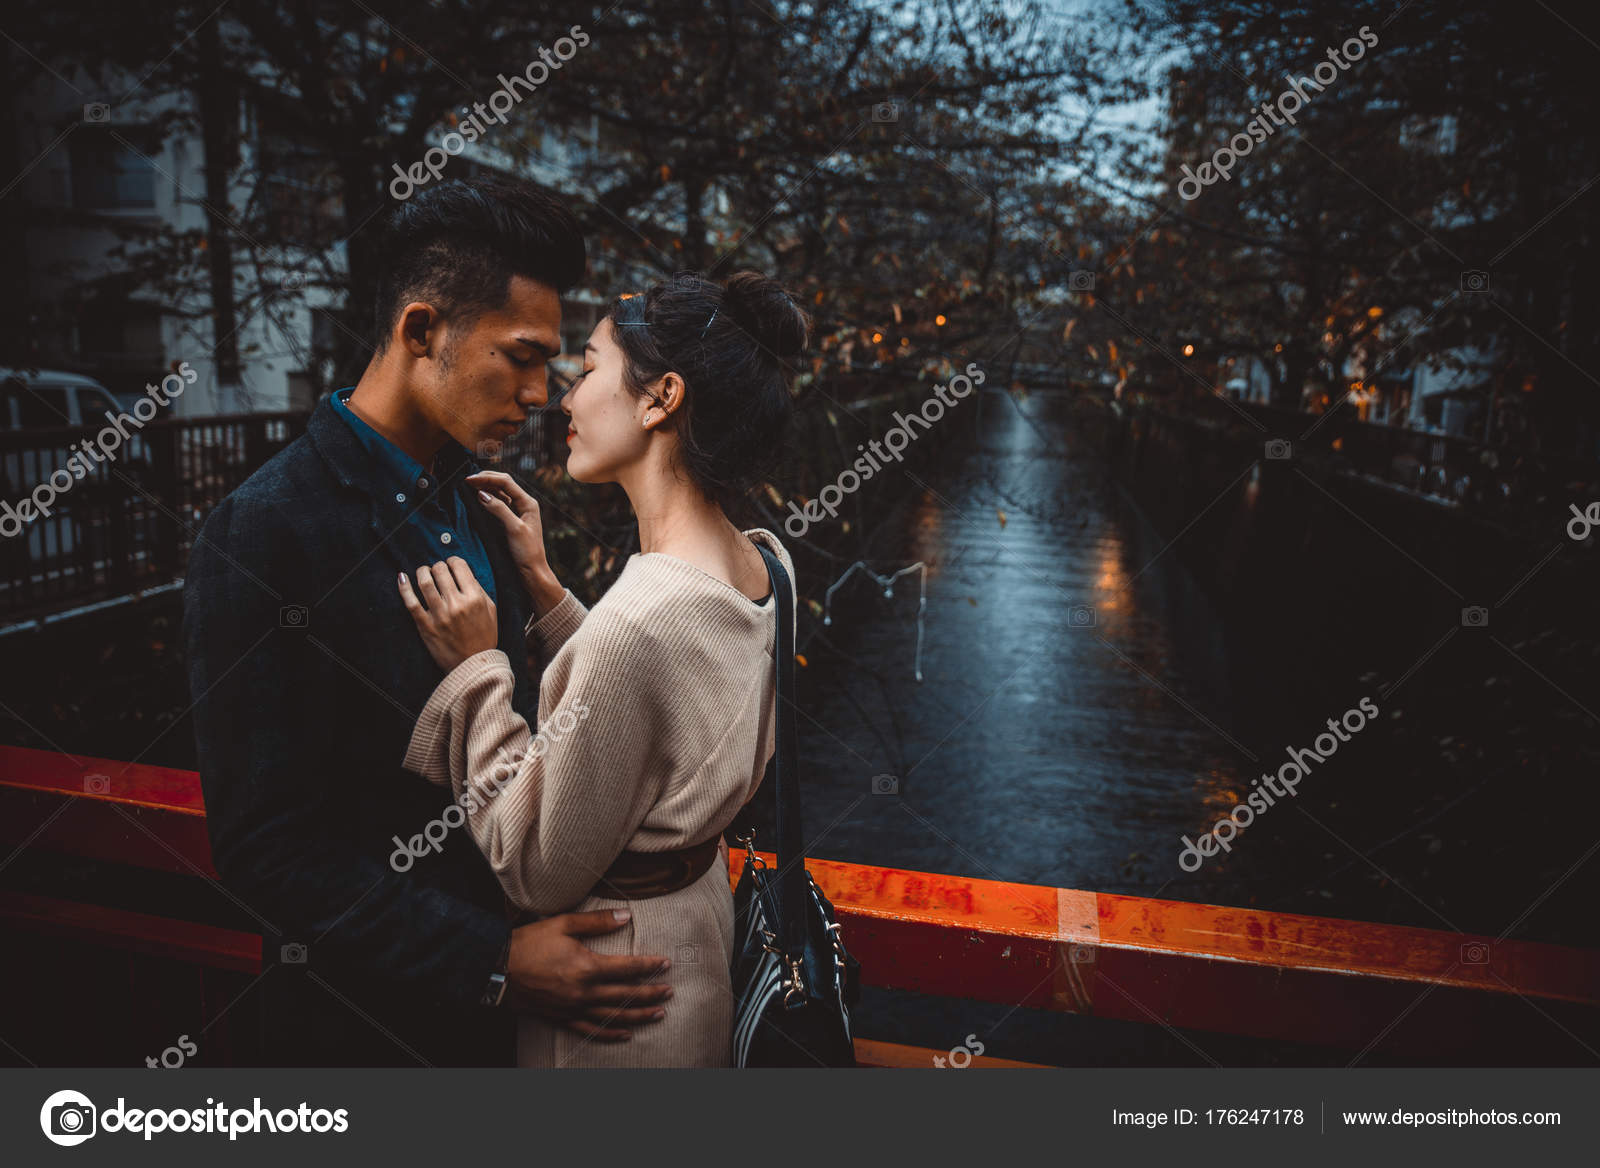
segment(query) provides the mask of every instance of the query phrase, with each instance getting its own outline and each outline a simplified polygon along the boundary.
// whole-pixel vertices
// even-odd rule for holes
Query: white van
[[[127,413],[127,405],[94,378],[58,370],[23,370],[0,367],[0,498],[14,505],[58,469],[68,466],[78,440],[110,424],[105,413]],[[77,512],[92,495],[80,483],[60,499],[50,515],[32,519],[26,530],[5,541],[8,562],[22,549],[36,580],[90,569],[78,561],[94,548],[84,546],[90,530],[105,526],[98,516],[84,516]],[[139,476],[144,453],[142,437],[134,432],[119,450],[118,467],[125,475]],[[89,479],[107,487],[112,481],[104,466],[96,466]],[[10,574],[22,569],[15,562],[9,562],[0,589],[16,585]],[[78,434],[60,433],[67,430],[80,430]]]
[[[87,376],[56,370],[29,371],[0,367],[0,430],[14,430],[93,425],[103,427],[105,411],[122,412],[128,407],[99,382]]]

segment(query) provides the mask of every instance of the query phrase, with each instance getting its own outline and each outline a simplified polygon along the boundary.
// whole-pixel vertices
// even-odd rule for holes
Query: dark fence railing
[[[1178,403],[1151,402],[1158,408],[1209,423],[1249,427],[1251,418],[1262,428],[1262,440],[1283,439],[1291,445],[1284,455],[1295,457],[1313,451],[1331,459],[1333,466],[1489,519],[1510,521],[1530,505],[1562,504],[1568,494],[1581,499],[1600,479],[1600,464],[1547,455],[1512,445],[1493,445],[1466,438],[1361,421],[1355,408],[1345,405],[1322,416],[1259,403],[1228,401],[1212,394]]]
[[[305,428],[307,413],[277,413],[153,421],[131,432],[106,456],[95,443],[96,427],[65,427],[0,433],[0,623],[42,614],[171,582],[182,576],[193,539],[208,510]]]

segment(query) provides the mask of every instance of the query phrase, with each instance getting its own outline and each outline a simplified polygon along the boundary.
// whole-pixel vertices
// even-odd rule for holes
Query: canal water
[[[919,575],[900,576],[890,597],[859,570],[834,594],[831,625],[816,627],[803,647],[801,743],[806,770],[806,820],[813,856],[1043,885],[1189,898],[1176,860],[1181,840],[1235,804],[1245,756],[1229,744],[1236,719],[1222,626],[1199,587],[1109,480],[1102,461],[1073,433],[1064,399],[985,392],[968,400],[967,431],[939,466],[916,475],[896,540],[872,551],[871,569],[882,578],[919,561],[926,565],[920,682],[915,677]],[[809,579],[802,590],[819,597],[825,582]]]

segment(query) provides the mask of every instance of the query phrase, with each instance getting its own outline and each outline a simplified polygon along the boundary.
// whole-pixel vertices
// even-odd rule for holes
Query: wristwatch
[[[497,1007],[501,1004],[506,991],[510,944],[509,933],[504,948],[494,971],[490,974],[480,999],[482,1005],[488,1007]]]

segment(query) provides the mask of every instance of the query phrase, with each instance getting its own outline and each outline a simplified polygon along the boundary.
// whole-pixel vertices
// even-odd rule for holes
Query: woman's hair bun
[[[727,311],[764,348],[781,358],[793,357],[804,349],[810,337],[811,319],[778,282],[758,272],[746,270],[733,274],[726,283],[723,302]]]

